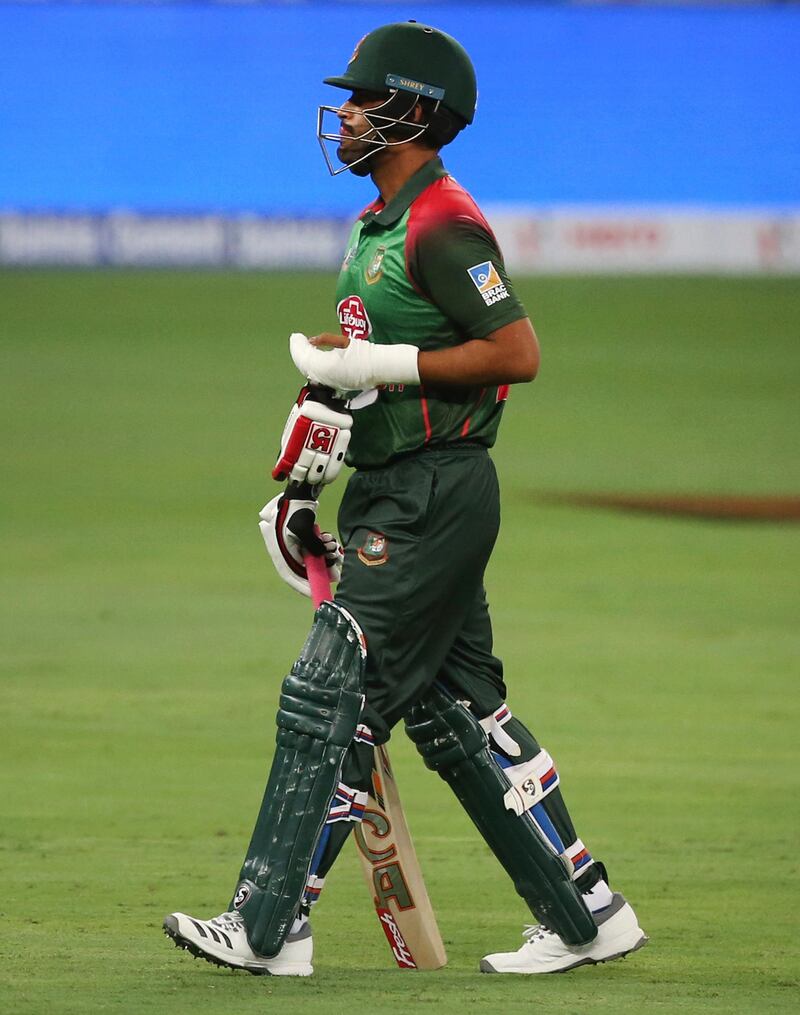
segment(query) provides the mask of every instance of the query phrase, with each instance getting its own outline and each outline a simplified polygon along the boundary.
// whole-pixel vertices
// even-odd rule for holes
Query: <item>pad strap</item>
[[[489,716],[480,720],[480,725],[497,746],[511,758],[521,756],[521,747],[512,737],[507,734],[503,728],[512,719],[512,713],[505,703]]]
[[[576,839],[571,845],[566,848],[565,855],[572,869],[572,878],[574,882],[579,878],[594,864],[594,860],[589,851],[580,839]]]
[[[559,777],[552,758],[547,751],[541,750],[539,754],[530,761],[504,768],[504,773],[511,783],[511,787],[504,796],[504,804],[508,809],[513,811],[519,816],[541,802],[545,796],[559,785]]]

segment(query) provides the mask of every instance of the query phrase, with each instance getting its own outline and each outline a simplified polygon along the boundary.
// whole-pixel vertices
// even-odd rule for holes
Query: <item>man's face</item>
[[[374,128],[364,116],[364,110],[376,109],[386,103],[389,98],[389,93],[377,93],[361,90],[352,93],[338,112],[340,123],[340,140],[337,150],[337,156],[342,163],[352,167],[351,172],[358,176],[369,176],[372,157],[380,153],[380,149],[368,141],[378,139]]]

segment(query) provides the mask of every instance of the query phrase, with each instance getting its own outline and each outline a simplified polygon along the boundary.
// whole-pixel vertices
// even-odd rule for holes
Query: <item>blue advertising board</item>
[[[371,198],[364,181],[328,177],[315,137],[316,106],[344,95],[321,84],[322,76],[343,71],[357,38],[380,23],[416,16],[451,32],[468,48],[478,69],[480,97],[476,123],[445,154],[448,167],[483,201],[516,205],[623,204],[775,207],[800,203],[800,76],[797,72],[800,9],[793,7],[643,7],[528,6],[520,4],[306,4],[242,6],[204,4],[46,4],[0,4],[0,209],[104,210],[331,215],[350,213]]]

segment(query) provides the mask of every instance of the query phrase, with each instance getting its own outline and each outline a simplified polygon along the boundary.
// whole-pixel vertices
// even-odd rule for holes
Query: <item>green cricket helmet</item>
[[[474,67],[464,48],[451,36],[437,29],[413,22],[387,24],[364,36],[357,46],[343,75],[325,78],[323,83],[350,90],[364,90],[376,92],[398,89],[437,100],[469,124],[473,122],[477,99],[477,89]]]
[[[334,176],[369,158],[376,150],[418,139],[427,131],[430,137],[436,131],[443,144],[451,140],[459,130],[473,121],[477,102],[477,89],[474,67],[464,48],[450,35],[430,26],[412,21],[385,25],[364,36],[356,46],[343,75],[324,78],[324,83],[350,91],[364,91],[387,96],[386,102],[364,111],[371,128],[355,140],[364,142],[368,149],[362,157],[334,171],[324,141],[342,141],[339,132],[324,132],[323,119],[326,112],[336,114],[342,107],[324,106],[319,107],[317,134],[330,171]],[[409,120],[414,109],[423,99],[426,107],[425,123]]]

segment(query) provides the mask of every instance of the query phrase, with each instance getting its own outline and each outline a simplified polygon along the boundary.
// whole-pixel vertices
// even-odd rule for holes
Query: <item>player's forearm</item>
[[[540,357],[538,342],[530,321],[526,318],[506,326],[483,339],[471,340],[451,348],[420,352],[418,359],[419,378],[423,382],[449,385],[504,384],[533,381],[538,371]]]
[[[313,383],[339,390],[364,390],[383,384],[415,384],[427,382],[453,386],[507,384],[534,380],[539,364],[538,342],[530,321],[525,318],[499,328],[482,339],[469,340],[457,346],[438,350],[420,351],[411,344],[384,345],[352,340],[345,336],[325,333],[309,339],[299,332],[290,335],[290,349],[295,366]]]

